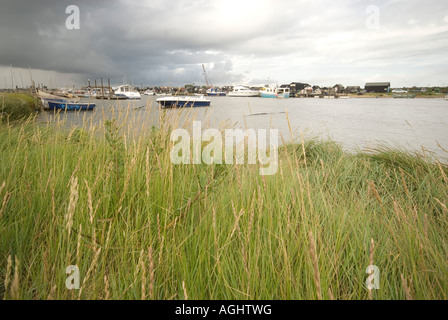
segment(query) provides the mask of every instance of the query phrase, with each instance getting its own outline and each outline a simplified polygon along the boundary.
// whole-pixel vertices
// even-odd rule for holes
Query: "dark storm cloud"
[[[421,81],[414,75],[436,82],[441,81],[440,70],[448,71],[448,61],[446,57],[448,24],[448,11],[444,0],[435,0],[426,2],[390,0],[378,1],[306,1],[298,0],[276,1],[229,0],[225,1],[200,0],[190,1],[173,0],[127,1],[20,1],[2,0],[0,14],[0,65],[38,69],[74,75],[78,78],[110,77],[114,82],[121,82],[124,76],[136,83],[173,85],[204,82],[201,64],[205,64],[212,83],[226,84],[248,82],[270,77],[285,82],[312,79],[316,81],[361,81],[381,79],[397,81]],[[80,30],[67,30],[65,8],[71,3],[80,7],[81,21]],[[373,31],[366,28],[367,8],[372,5],[379,9],[379,27]]]

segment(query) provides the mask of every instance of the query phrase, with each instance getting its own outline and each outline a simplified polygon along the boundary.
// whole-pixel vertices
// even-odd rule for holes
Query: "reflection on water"
[[[323,139],[329,138],[341,144],[347,150],[368,148],[380,145],[397,146],[411,150],[421,150],[422,146],[445,158],[446,154],[437,144],[448,150],[448,101],[441,99],[301,99],[276,99],[221,97],[207,97],[212,101],[210,108],[194,108],[189,110],[189,115],[204,122],[202,127],[212,127],[233,126],[241,128],[267,129],[276,128],[286,141],[292,140],[288,119],[291,126],[293,136],[297,138],[302,132],[305,137],[319,137]],[[88,126],[100,125],[106,120],[114,118],[129,123],[137,132],[156,125],[161,116],[165,116],[162,121],[167,121],[165,117],[180,112],[175,109],[160,109],[153,96],[143,96],[142,100],[130,101],[93,100],[97,104],[96,111],[60,113],[58,117],[65,120],[67,125]],[[37,119],[42,122],[54,121],[55,116],[54,112],[42,112]]]

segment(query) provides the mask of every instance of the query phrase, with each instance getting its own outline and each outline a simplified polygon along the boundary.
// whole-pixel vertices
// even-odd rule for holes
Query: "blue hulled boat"
[[[74,111],[83,110],[87,111],[92,110],[96,107],[95,103],[90,103],[70,102],[62,100],[61,100],[51,99],[53,100],[48,100],[48,106],[50,110],[61,110]]]
[[[227,94],[227,93],[214,88],[211,88],[206,91],[207,96],[226,96]]]
[[[170,97],[167,97],[159,98],[156,100],[161,106],[166,108],[177,107],[206,107],[210,106],[211,101],[206,99],[202,96],[201,97],[183,96],[174,96]]]

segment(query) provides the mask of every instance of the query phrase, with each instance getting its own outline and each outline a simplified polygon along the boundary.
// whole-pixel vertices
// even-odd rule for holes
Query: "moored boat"
[[[75,97],[82,98],[89,98],[95,95],[93,91],[85,90],[77,90],[72,93]]]
[[[281,88],[275,87],[277,88],[270,88],[268,87],[261,90],[260,89],[260,94],[262,98],[289,98],[290,96],[290,89],[288,88]]]
[[[257,97],[260,95],[259,91],[253,90],[247,87],[240,85],[234,87],[233,91],[228,93],[228,96],[231,97]]]
[[[97,94],[96,99],[109,100],[124,100],[128,99],[128,97],[122,94],[112,94],[110,95],[98,95]]]
[[[226,96],[226,92],[224,92],[216,88],[212,85],[209,84],[209,79],[208,81],[206,70],[204,64],[202,64],[203,72],[204,70],[204,75],[207,87],[206,94],[208,96]]]
[[[204,95],[200,97],[192,96],[168,96],[170,97],[165,97],[156,99],[156,100],[161,106],[165,108],[180,107],[206,107],[210,106],[210,100],[205,99]]]
[[[59,103],[64,103],[68,100],[64,99],[56,98],[51,98],[47,97],[45,98],[41,97],[41,101],[44,108],[45,109],[49,109],[49,101]]]
[[[61,100],[52,99],[48,100],[48,109],[51,110],[58,110],[77,111],[79,110],[88,111],[92,110],[96,107],[95,103],[90,103],[72,102]]]
[[[147,90],[142,94],[152,96],[156,95],[154,91],[149,89]]]
[[[114,93],[117,95],[124,95],[130,99],[141,99],[141,96],[139,92],[132,89],[133,88],[129,85],[122,85],[115,88],[114,89]]]
[[[212,87],[213,88],[209,88],[206,92],[206,95],[209,96],[226,96],[227,93]]]

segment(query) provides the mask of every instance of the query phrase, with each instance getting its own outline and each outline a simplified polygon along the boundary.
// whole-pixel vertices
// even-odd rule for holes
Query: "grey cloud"
[[[211,82],[218,84],[229,84],[271,77],[283,82],[298,81],[345,79],[360,83],[375,75],[390,77],[390,70],[396,70],[397,85],[410,85],[423,75],[425,82],[441,83],[439,70],[446,70],[448,63],[446,56],[448,24],[448,9],[445,0],[419,1],[380,0],[376,1],[344,0],[338,2],[293,0],[223,1],[202,0],[190,1],[173,0],[129,1],[40,1],[24,0],[20,1],[2,0],[0,14],[0,65],[39,69],[72,75],[73,79],[109,77],[116,82],[121,82],[124,76],[138,84],[156,85],[161,84],[178,85],[188,83],[204,83],[201,64],[206,64]],[[67,30],[65,26],[65,7],[70,4],[78,5],[81,12],[81,30]],[[372,31],[365,27],[367,5],[377,5],[380,15],[380,29]],[[438,71],[421,73],[419,67]]]

